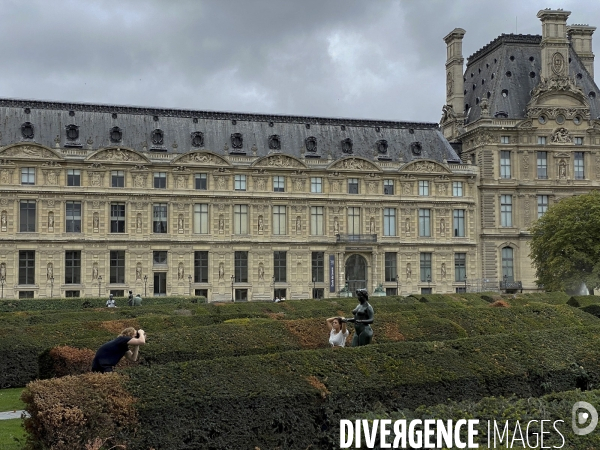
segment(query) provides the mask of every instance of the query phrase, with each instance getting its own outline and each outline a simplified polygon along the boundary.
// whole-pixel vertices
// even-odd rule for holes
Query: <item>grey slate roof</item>
[[[235,151],[253,155],[252,147],[256,145],[256,155],[260,157],[274,151],[269,148],[269,136],[278,135],[281,143],[281,152],[297,157],[314,157],[338,159],[350,155],[342,151],[342,140],[352,139],[352,156],[360,156],[372,160],[379,158],[385,161],[400,161],[409,162],[416,159],[459,161],[459,157],[442,134],[437,123],[419,123],[370,120],[235,113],[70,103],[49,102],[28,100],[0,99],[0,145],[4,146],[27,140],[22,136],[21,127],[26,121],[34,126],[34,137],[30,140],[52,148],[58,142],[61,147],[70,144],[66,136],[66,127],[71,124],[79,127],[79,138],[77,142],[83,149],[97,149],[116,145],[140,151],[157,151],[173,153],[183,153],[200,150],[192,145],[191,133],[202,132],[204,137],[203,148],[221,155]],[[154,129],[161,129],[164,134],[164,145],[153,145],[151,136]],[[111,143],[109,135],[113,126],[122,129],[122,142]],[[240,133],[244,139],[242,149],[232,149],[232,133]],[[305,142],[309,136],[317,139],[317,151],[313,153],[306,151]],[[381,140],[387,141],[387,152],[378,154],[376,142]],[[411,148],[413,142],[420,142],[422,150],[420,155],[415,155]]]
[[[472,123],[481,117],[479,102],[487,97],[490,116],[506,117],[512,119],[526,119],[526,107],[531,98],[531,92],[540,81],[541,53],[541,35],[525,35],[503,34],[469,57],[464,77],[465,81],[465,101],[466,123]],[[584,67],[575,51],[569,47],[569,73],[571,78],[576,77],[576,83],[590,99],[591,118],[597,118],[600,114],[600,92],[593,79]],[[506,96],[502,95],[506,90]]]

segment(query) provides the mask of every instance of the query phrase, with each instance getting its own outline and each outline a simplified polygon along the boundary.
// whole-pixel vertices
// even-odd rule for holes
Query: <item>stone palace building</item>
[[[556,200],[597,187],[600,177],[600,105],[593,77],[592,26],[566,26],[568,11],[541,10],[538,15],[542,22],[542,36],[502,35],[468,58],[465,71],[461,45],[465,31],[457,28],[447,35],[446,98],[441,124],[197,111],[0,99],[0,281],[3,298],[89,297],[113,293],[119,297],[130,290],[143,295],[203,295],[213,301],[335,297],[362,287],[379,294],[442,293],[489,289],[538,290],[528,255],[528,226]]]

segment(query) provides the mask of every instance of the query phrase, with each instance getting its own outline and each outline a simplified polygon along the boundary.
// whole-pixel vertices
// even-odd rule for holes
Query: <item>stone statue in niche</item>
[[[405,229],[406,233],[410,233],[410,219],[408,218],[406,218],[405,223]]]
[[[184,220],[183,215],[179,215],[178,220],[178,229],[179,231],[183,231],[184,229]]]
[[[53,265],[52,263],[48,263],[47,266],[47,280],[53,279]]]
[[[178,280],[183,280],[184,278],[184,267],[183,263],[179,263],[178,268]]]
[[[141,232],[142,226],[142,218],[141,214],[139,214],[137,215],[136,224],[136,230],[139,232]]]
[[[264,281],[264,267],[261,262],[260,266],[259,264],[258,273],[258,277],[260,281]]]
[[[446,279],[446,265],[447,264],[443,263],[441,265],[441,277],[442,279]]]
[[[443,234],[444,234],[446,230],[446,226],[444,218],[440,219],[440,233]]]
[[[559,178],[561,179],[565,179],[567,176],[566,163],[564,159],[561,159],[559,163]]]
[[[219,265],[219,280],[224,280],[224,265],[225,264],[221,263]]]
[[[299,215],[296,219],[296,232],[297,234],[301,234],[301,218]]]
[[[406,276],[407,280],[411,279],[412,276],[411,263],[407,263],[406,268]]]
[[[339,222],[337,217],[335,217],[334,220],[334,232],[335,234],[339,234]]]
[[[258,233],[261,234],[262,234],[264,230],[264,226],[263,217],[262,215],[258,217]]]
[[[97,280],[98,278],[98,267],[97,263],[94,263],[92,269],[92,280]]]
[[[373,217],[370,218],[369,227],[369,232],[370,234],[374,234],[375,232],[375,221]]]
[[[136,280],[141,280],[142,278],[142,268],[141,264],[138,263],[136,267]]]
[[[93,227],[96,231],[99,227],[99,217],[98,213],[94,213],[93,218]]]
[[[223,233],[224,231],[224,219],[222,215],[220,216],[219,217],[219,233]]]
[[[0,216],[0,225],[2,228],[6,228],[7,226],[7,212],[3,210]]]
[[[6,280],[6,265],[5,263],[1,263],[0,266],[0,280]]]
[[[54,214],[53,212],[49,212],[48,215],[48,227],[49,229],[53,229],[54,225]]]

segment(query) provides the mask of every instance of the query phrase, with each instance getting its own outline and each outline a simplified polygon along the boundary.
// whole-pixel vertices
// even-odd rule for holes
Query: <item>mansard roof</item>
[[[515,119],[525,119],[527,112],[527,105],[531,98],[532,91],[540,83],[541,63],[541,35],[525,35],[503,34],[473,54],[468,59],[464,77],[466,123],[472,123],[481,117],[481,101],[486,98],[490,117],[497,117]],[[600,92],[592,77],[587,71],[575,51],[569,46],[569,75],[589,98],[591,118],[595,119],[600,116]]]
[[[351,156],[372,160],[408,162],[423,158],[439,161],[458,161],[459,157],[444,137],[437,123],[396,122],[392,121],[222,112],[77,103],[68,103],[10,99],[0,99],[0,116],[3,120],[0,126],[0,147],[20,142],[33,142],[49,147],[78,147],[93,152],[103,148],[119,146],[140,152],[185,154],[189,152],[208,151],[220,156],[239,154],[261,157],[274,153],[282,153],[297,158],[316,158],[336,160]]]

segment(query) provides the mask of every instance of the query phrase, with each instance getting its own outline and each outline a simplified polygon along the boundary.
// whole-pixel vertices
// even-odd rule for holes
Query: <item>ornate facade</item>
[[[447,45],[446,78],[446,99],[441,124],[444,134],[459,151],[463,162],[470,162],[480,169],[478,193],[480,235],[478,239],[478,251],[481,264],[480,277],[509,290],[536,290],[535,274],[528,257],[530,236],[527,229],[548,207],[562,198],[583,193],[600,186],[600,114],[599,91],[593,78],[592,34],[596,28],[585,25],[566,26],[569,11],[545,9],[539,12],[538,17],[542,23],[542,35],[502,35],[472,55],[463,71],[462,42],[465,30],[455,29],[444,38]]]
[[[556,200],[597,187],[600,179],[600,105],[593,77],[592,26],[565,26],[569,12],[545,10],[538,13],[543,25],[543,36],[502,35],[469,58],[465,72],[461,41],[466,31],[457,28],[447,36],[446,99],[441,124],[226,113],[0,99],[0,265],[0,281],[3,298],[28,297],[120,295],[130,290],[143,295],[206,295],[210,301],[255,300],[340,296],[361,286],[378,293],[450,292],[485,289],[538,290],[528,256],[528,226]]]

